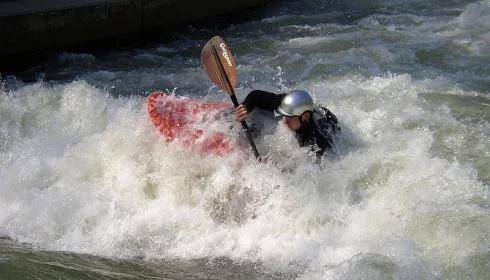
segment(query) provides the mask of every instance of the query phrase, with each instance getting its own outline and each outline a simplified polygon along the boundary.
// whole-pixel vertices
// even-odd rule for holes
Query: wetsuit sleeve
[[[245,99],[242,104],[244,104],[249,112],[253,111],[256,107],[257,108],[273,112],[275,110],[279,107],[281,102],[283,98],[286,94],[277,94],[270,92],[258,90],[254,90],[249,93]]]

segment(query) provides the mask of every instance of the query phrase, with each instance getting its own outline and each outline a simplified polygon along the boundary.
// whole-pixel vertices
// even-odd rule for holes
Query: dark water
[[[66,252],[46,251],[35,249],[26,244],[19,244],[4,240],[1,244],[1,262],[2,279],[114,279],[252,279],[294,279],[298,273],[267,272],[260,263],[238,263],[226,258],[185,260],[158,260],[148,261],[137,259],[104,258],[91,255]]]

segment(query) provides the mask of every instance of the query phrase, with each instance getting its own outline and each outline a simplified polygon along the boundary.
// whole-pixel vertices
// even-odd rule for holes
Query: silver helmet
[[[278,113],[284,116],[298,116],[302,115],[306,111],[313,111],[313,101],[310,95],[306,91],[302,90],[293,90],[286,95],[282,100],[280,105],[278,109]]]

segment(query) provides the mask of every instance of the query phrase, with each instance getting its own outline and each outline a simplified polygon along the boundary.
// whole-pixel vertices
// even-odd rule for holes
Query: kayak
[[[235,142],[223,132],[215,130],[211,127],[216,127],[216,122],[223,117],[224,113],[229,111],[233,108],[232,104],[225,102],[202,102],[186,97],[181,97],[160,92],[154,92],[147,98],[147,108],[150,120],[155,127],[162,135],[165,141],[170,142],[177,141],[187,148],[204,155],[212,154],[217,155],[224,155],[228,154],[234,150],[236,146]]]

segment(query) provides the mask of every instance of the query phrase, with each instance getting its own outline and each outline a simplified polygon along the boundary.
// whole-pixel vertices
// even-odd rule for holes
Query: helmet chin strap
[[[300,123],[301,123],[301,127],[305,127],[304,126],[307,122],[308,121],[304,121],[302,117],[299,117]]]
[[[303,120],[303,115],[308,112],[310,111],[305,111],[304,113],[299,116],[300,124],[301,122],[301,127],[302,127],[308,123],[310,121],[311,117],[311,113],[310,112],[310,117],[305,120]]]
[[[298,117],[301,125],[295,132],[295,136],[298,140],[301,147],[305,145],[305,134],[309,120],[303,120],[302,115]]]
[[[312,112],[310,111],[305,111],[310,113],[309,117],[305,120],[303,118],[303,114],[299,116],[299,120],[301,125],[299,129],[295,131],[295,135],[298,140],[301,147],[307,145],[307,142],[310,137],[312,127],[310,126],[310,122],[312,118]]]

